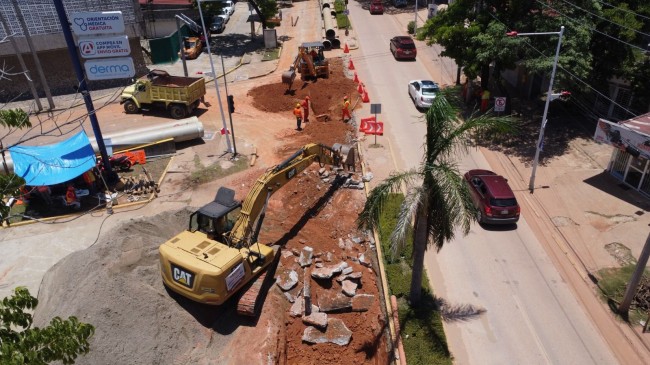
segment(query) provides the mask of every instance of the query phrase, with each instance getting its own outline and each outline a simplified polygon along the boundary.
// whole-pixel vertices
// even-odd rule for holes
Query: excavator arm
[[[320,165],[341,166],[342,162],[341,151],[324,145],[311,143],[304,146],[283,162],[270,169],[255,182],[252,188],[243,202],[241,212],[232,229],[227,236],[227,240],[235,247],[249,247],[254,243],[252,239],[258,237],[253,225],[263,212],[270,196],[285,185],[314,162],[318,162]],[[256,228],[262,225],[257,223]]]

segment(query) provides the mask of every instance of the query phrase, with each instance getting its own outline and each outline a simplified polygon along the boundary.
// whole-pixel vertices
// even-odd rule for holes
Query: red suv
[[[504,177],[488,170],[475,169],[469,171],[464,175],[464,179],[468,185],[475,206],[478,210],[477,215],[477,221],[480,223],[495,224],[512,224],[518,222],[520,214],[520,208],[513,192]]]
[[[383,4],[381,0],[372,0],[369,9],[370,14],[383,14],[384,10]]]
[[[412,38],[408,36],[395,36],[390,41],[390,50],[393,55],[396,59],[410,59],[415,60],[417,53],[416,49],[415,44]]]

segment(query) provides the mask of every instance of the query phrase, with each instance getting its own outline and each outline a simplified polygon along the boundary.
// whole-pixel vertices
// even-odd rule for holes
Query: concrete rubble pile
[[[302,339],[304,343],[315,344],[330,342],[341,346],[348,345],[353,334],[341,319],[335,317],[337,313],[348,312],[367,312],[375,300],[375,295],[363,293],[363,271],[370,275],[374,275],[369,258],[372,254],[367,250],[374,250],[375,244],[372,238],[366,239],[359,236],[348,235],[348,239],[339,238],[338,243],[339,251],[316,252],[308,245],[308,241],[303,239],[299,241],[303,246],[302,250],[293,249],[282,252],[282,261],[276,273],[276,285],[282,290],[285,297],[292,305],[288,313],[294,318],[301,318],[305,326]]]

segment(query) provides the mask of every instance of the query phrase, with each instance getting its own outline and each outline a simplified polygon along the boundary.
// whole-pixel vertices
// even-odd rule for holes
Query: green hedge
[[[452,358],[448,349],[441,317],[436,305],[434,297],[425,274],[423,281],[423,292],[421,305],[416,309],[409,307],[407,299],[410,292],[412,244],[407,245],[393,257],[390,250],[390,236],[396,224],[400,205],[404,198],[402,194],[395,194],[390,197],[384,208],[380,221],[379,238],[384,255],[385,269],[390,293],[398,298],[398,307],[402,338],[408,365],[433,365],[437,364],[452,365]],[[411,233],[406,242],[412,242]]]

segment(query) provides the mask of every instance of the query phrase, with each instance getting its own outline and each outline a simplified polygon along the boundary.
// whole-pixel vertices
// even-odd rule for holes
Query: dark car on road
[[[384,8],[383,4],[381,0],[372,0],[371,5],[370,3],[369,10],[370,14],[383,14],[384,10]]]
[[[220,17],[216,16],[218,17],[214,17],[209,29],[210,34],[217,34],[222,33],[225,29],[225,25],[224,18]]]
[[[417,54],[417,50],[414,42],[412,38],[408,36],[395,36],[390,41],[390,50],[393,55],[396,59],[410,59],[415,60]]]
[[[477,210],[477,221],[480,223],[493,224],[513,224],[518,222],[520,214],[520,207],[511,188],[504,177],[488,170],[476,169],[468,171],[463,177],[468,186],[471,193],[472,199]]]

